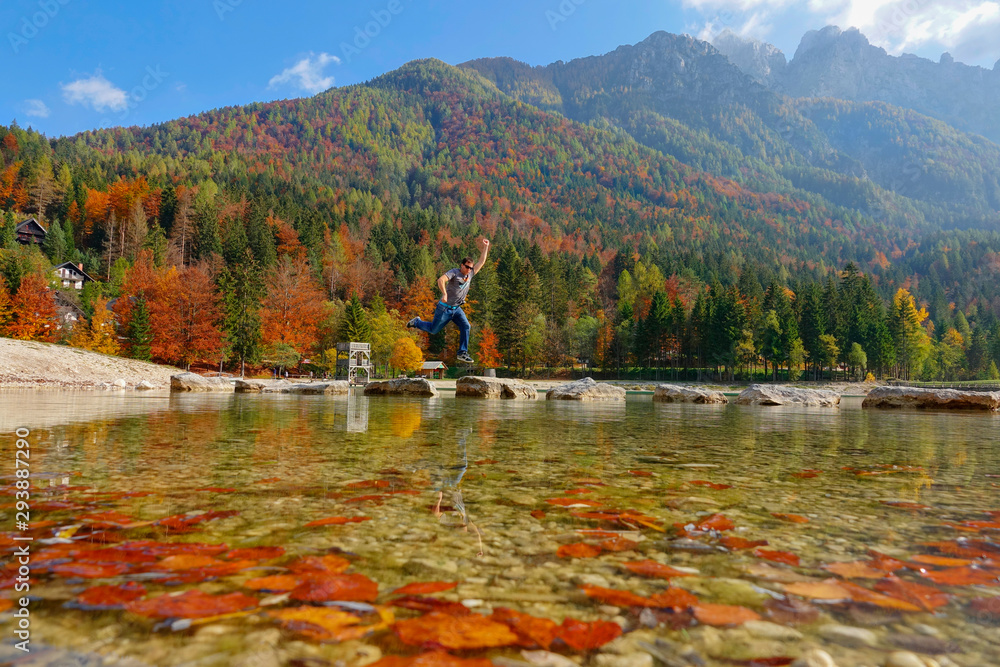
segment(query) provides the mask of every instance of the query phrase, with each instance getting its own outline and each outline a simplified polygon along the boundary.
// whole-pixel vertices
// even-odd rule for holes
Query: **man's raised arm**
[[[478,274],[486,262],[490,247],[490,241],[484,238],[480,243],[482,250],[479,260],[474,267],[474,273]]]

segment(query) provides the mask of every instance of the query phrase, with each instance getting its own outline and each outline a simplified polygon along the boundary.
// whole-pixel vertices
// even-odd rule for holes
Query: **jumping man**
[[[448,322],[453,321],[459,327],[460,339],[457,360],[470,364],[475,362],[468,353],[469,337],[471,327],[461,307],[465,302],[471,283],[472,277],[480,271],[486,262],[490,245],[489,239],[482,239],[481,243],[482,251],[478,262],[474,264],[470,257],[463,258],[459,267],[448,271],[438,278],[437,284],[442,294],[441,300],[437,302],[432,322],[426,322],[417,316],[407,323],[408,327],[417,328],[430,334],[436,334],[442,330]]]

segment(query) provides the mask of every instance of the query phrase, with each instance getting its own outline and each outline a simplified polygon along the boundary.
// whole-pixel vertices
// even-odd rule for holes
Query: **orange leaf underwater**
[[[620,536],[616,536],[600,542],[599,547],[607,551],[616,552],[627,551],[632,550],[639,546],[638,542]]]
[[[693,576],[692,574],[678,570],[669,566],[650,560],[641,560],[643,561],[628,562],[622,563],[622,566],[634,573],[642,576],[666,579],[674,577],[684,577]]]
[[[809,518],[796,514],[775,513],[771,513],[774,517],[786,522],[795,523],[809,523]]]
[[[874,589],[896,598],[907,601],[928,611],[947,605],[952,596],[936,588],[900,579],[891,575],[875,583]]]
[[[728,518],[721,514],[714,514],[700,521],[694,525],[695,529],[704,532],[712,530],[721,532],[735,528],[735,524]]]
[[[471,658],[467,659],[456,657],[442,651],[433,651],[413,656],[386,656],[368,666],[371,667],[494,667],[494,663],[486,658]]]
[[[701,603],[693,606],[694,616],[701,623],[714,626],[737,625],[753,620],[760,620],[760,615],[746,607],[720,604]]]
[[[288,592],[294,589],[303,583],[301,579],[294,575],[273,575],[264,577],[250,579],[244,582],[243,586],[252,590],[257,590],[267,592]]]
[[[491,619],[506,625],[519,637],[518,645],[525,648],[531,648],[538,647],[547,650],[556,636],[557,624],[549,619],[532,616],[507,608],[499,607],[494,610]]]
[[[598,556],[602,552],[601,547],[584,543],[574,543],[560,546],[557,551],[557,555],[562,558],[590,558]]]
[[[653,602],[648,598],[636,594],[628,591],[624,591],[595,586],[584,586],[580,588],[587,596],[609,605],[624,607],[650,607],[654,606]]]
[[[718,483],[714,483],[709,481],[701,480],[694,480],[687,483],[694,485],[701,486],[715,490],[720,490],[732,488],[732,485]]]
[[[754,556],[761,558],[794,566],[798,566],[800,562],[800,558],[796,555],[789,552],[766,550],[757,548],[752,552]]]
[[[362,625],[362,619],[354,614],[339,610],[320,607],[304,606],[271,611],[268,615],[280,621],[284,628],[318,641],[346,641],[363,637],[377,630],[386,628],[395,619],[390,609],[382,607],[376,608],[377,618],[375,623]],[[368,615],[374,617],[374,613]]]
[[[598,648],[622,635],[622,628],[616,623],[605,621],[586,622],[567,618],[556,630],[556,638],[562,641],[569,647],[578,651],[586,651]]]
[[[821,568],[847,579],[859,578],[878,579],[882,578],[885,573],[881,570],[872,567],[870,563],[865,561],[853,561],[849,562],[836,562],[823,565]]]
[[[378,584],[362,574],[330,574],[312,581],[304,582],[290,592],[289,597],[294,600],[309,602],[347,601],[373,602],[378,597]]]
[[[87,589],[73,599],[73,605],[88,610],[102,610],[123,608],[125,604],[139,599],[145,596],[147,589],[139,582],[128,582],[120,585],[99,586]]]
[[[255,547],[234,549],[225,553],[222,557],[231,560],[269,560],[281,557],[285,552],[285,548],[278,546],[263,546],[261,547]]]
[[[222,595],[211,595],[195,589],[176,595],[163,594],[147,600],[135,601],[125,604],[126,610],[138,615],[154,618],[202,618],[253,609],[258,606],[258,599],[239,593],[233,593]]]
[[[728,535],[720,537],[719,543],[723,546],[729,549],[743,549],[754,548],[768,545],[768,540],[749,540],[741,537]]]
[[[336,574],[344,571],[350,567],[350,561],[335,555],[326,555],[321,557],[310,556],[297,559],[288,565],[289,570],[296,573],[311,572],[323,572]]]
[[[454,616],[435,612],[420,617],[396,622],[393,628],[399,640],[408,645],[452,649],[478,649],[513,645],[519,642],[518,636],[506,625],[480,615]]]

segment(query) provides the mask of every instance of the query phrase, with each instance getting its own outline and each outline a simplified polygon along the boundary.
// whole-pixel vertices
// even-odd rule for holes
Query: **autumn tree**
[[[71,344],[76,347],[110,355],[118,355],[121,351],[121,347],[118,341],[115,327],[114,314],[107,306],[107,299],[100,297],[94,302],[94,313],[89,323],[83,322],[78,322],[71,338]]]
[[[8,327],[13,317],[12,298],[6,284],[6,281],[0,275],[0,336],[6,336]]]
[[[908,379],[921,368],[931,348],[931,341],[922,325],[929,315],[925,309],[917,310],[913,296],[906,290],[900,287],[894,295],[889,316],[889,328],[895,345],[898,376],[902,379]]]
[[[421,369],[424,359],[423,354],[412,338],[404,337],[397,340],[394,345],[392,354],[389,360],[389,365],[407,373],[414,372]]]
[[[295,261],[291,256],[284,256],[267,278],[267,292],[261,310],[261,322],[264,344],[269,345],[283,343],[291,346],[302,355],[308,354],[319,341],[319,326],[324,317],[324,293],[304,261]]]
[[[29,340],[50,341],[55,337],[57,315],[55,303],[46,278],[38,273],[32,273],[23,277],[12,301],[12,320],[7,327],[8,334],[14,339]]]
[[[370,341],[373,362],[377,368],[380,364],[387,367],[391,365],[389,361],[398,340],[405,337],[412,339],[413,335],[409,334],[397,310],[388,311],[381,297],[377,295],[373,299],[369,320],[371,332]]]
[[[221,329],[222,313],[214,283],[205,264],[195,264],[184,269],[179,273],[178,280],[183,287],[174,294],[171,303],[174,313],[167,335],[177,343],[177,351],[174,359],[189,368],[192,363],[197,361],[206,362],[218,360],[224,349],[224,335]]]
[[[502,362],[502,356],[497,348],[498,342],[497,336],[491,327],[485,325],[480,328],[477,350],[478,364],[485,368],[493,368],[499,366]]]

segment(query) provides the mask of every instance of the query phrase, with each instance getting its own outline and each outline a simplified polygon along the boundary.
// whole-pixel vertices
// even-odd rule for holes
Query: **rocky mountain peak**
[[[747,74],[759,82],[769,83],[784,70],[787,64],[784,53],[774,45],[754,39],[743,37],[726,28],[714,38],[712,45]]]

